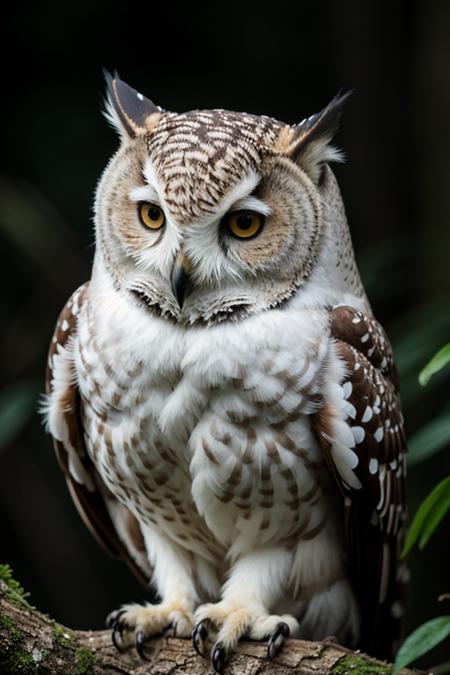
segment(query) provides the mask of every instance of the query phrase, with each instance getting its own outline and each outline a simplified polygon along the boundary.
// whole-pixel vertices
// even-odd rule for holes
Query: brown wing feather
[[[391,658],[394,643],[399,637],[401,608],[400,604],[399,557],[406,517],[405,493],[406,445],[398,386],[398,380],[390,344],[381,326],[373,319],[350,307],[338,307],[331,311],[331,336],[335,339],[338,353],[347,365],[347,373],[343,383],[350,411],[347,421],[351,427],[358,427],[359,441],[353,449],[358,455],[358,465],[354,471],[363,486],[358,490],[349,488],[341,479],[333,463],[328,439],[332,433],[333,411],[325,408],[317,414],[315,425],[324,455],[344,498],[346,539],[352,581],[359,602],[362,618],[361,649],[381,658]]]
[[[142,569],[133,558],[129,548],[133,547],[138,552],[142,552],[144,548],[143,540],[138,523],[133,515],[124,507],[118,504],[114,497],[107,489],[86,452],[83,427],[80,412],[80,395],[76,381],[68,382],[61,401],[61,406],[64,412],[64,421],[69,432],[70,443],[75,449],[84,469],[91,479],[94,489],[92,490],[74,479],[69,469],[69,453],[63,443],[53,438],[54,446],[58,461],[63,472],[72,498],[83,521],[98,543],[111,555],[122,558],[129,566],[138,579],[144,584],[148,584],[149,578],[147,571]],[[46,393],[51,394],[53,385],[53,358],[60,348],[66,346],[76,336],[78,317],[82,306],[86,299],[89,283],[88,281],[74,293],[64,307],[58,319],[50,346],[46,374]],[[106,501],[118,512],[122,522],[122,528],[129,542],[129,547],[121,540],[110,515]]]

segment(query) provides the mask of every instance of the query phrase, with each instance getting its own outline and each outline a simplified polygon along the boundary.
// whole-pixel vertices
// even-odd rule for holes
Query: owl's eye
[[[265,219],[263,215],[257,212],[248,210],[240,210],[229,213],[225,217],[225,226],[228,231],[233,237],[241,239],[249,239],[254,237],[260,233],[264,225]]]
[[[161,208],[157,205],[149,202],[143,202],[139,204],[138,211],[140,220],[143,225],[147,228],[154,230],[159,230],[164,225],[165,221],[165,217],[164,213]]]

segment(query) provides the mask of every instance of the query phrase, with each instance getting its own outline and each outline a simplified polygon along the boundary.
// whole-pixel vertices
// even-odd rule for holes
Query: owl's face
[[[292,128],[270,118],[217,110],[178,114],[162,111],[117,78],[109,81],[108,116],[123,137],[121,147],[108,166],[99,186],[96,204],[98,254],[116,286],[146,310],[174,320],[189,323],[204,321],[210,323],[229,318],[239,318],[283,303],[307,280],[319,252],[323,233],[321,192],[325,190],[331,173],[324,162],[336,158],[336,152],[328,144],[336,127],[343,99],[336,99],[321,113]]]

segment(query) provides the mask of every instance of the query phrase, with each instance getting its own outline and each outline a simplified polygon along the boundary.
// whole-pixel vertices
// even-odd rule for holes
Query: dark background
[[[105,614],[122,602],[144,599],[144,592],[122,564],[105,556],[78,518],[36,411],[37,395],[42,391],[47,347],[57,315],[71,291],[88,278],[93,254],[92,200],[97,180],[118,141],[99,112],[103,91],[102,67],[117,68],[124,79],[165,108],[181,111],[201,107],[220,107],[270,115],[292,123],[321,109],[340,88],[356,90],[345,111],[336,143],[346,152],[347,164],[336,168],[347,209],[361,272],[376,313],[392,338],[400,371],[406,423],[410,437],[438,418],[449,425],[448,371],[433,378],[425,390],[417,384],[417,374],[434,352],[450,338],[450,171],[450,2],[304,2],[266,1],[193,4],[126,3],[80,0],[70,3],[45,2],[11,5],[1,19],[1,96],[0,259],[0,351],[2,383],[0,390],[0,561],[9,562],[37,606],[70,627],[101,627]],[[438,594],[449,591],[450,550],[448,518],[425,550],[411,555],[412,585],[407,628],[450,610],[436,602]],[[449,469],[448,446],[425,462],[410,468],[409,495],[411,513]],[[428,664],[442,659],[445,649],[428,658]]]

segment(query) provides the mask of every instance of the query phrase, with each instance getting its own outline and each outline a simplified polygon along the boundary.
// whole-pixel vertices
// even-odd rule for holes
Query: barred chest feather
[[[210,327],[182,327],[149,315],[117,295],[95,293],[94,287],[79,322],[79,338],[75,348],[75,361],[83,405],[84,428],[89,453],[106,485],[147,527],[159,529],[186,548],[216,563],[226,552],[232,558],[256,546],[279,542],[289,547],[320,532],[335,509],[327,488],[330,478],[310,427],[310,415],[321,406],[324,386],[333,358],[325,313],[285,308],[261,314],[237,323],[225,323]]]

